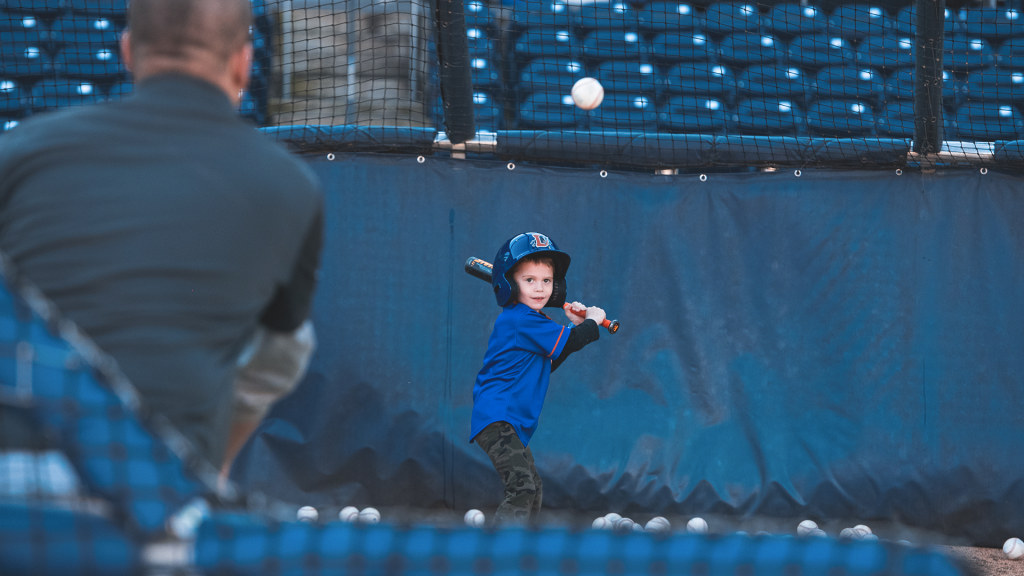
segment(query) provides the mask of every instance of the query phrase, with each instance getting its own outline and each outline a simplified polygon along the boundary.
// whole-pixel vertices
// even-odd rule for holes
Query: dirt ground
[[[1024,559],[1011,560],[1006,557],[1001,549],[958,546],[940,546],[952,557],[960,558],[967,569],[971,570],[974,576],[1024,576]]]

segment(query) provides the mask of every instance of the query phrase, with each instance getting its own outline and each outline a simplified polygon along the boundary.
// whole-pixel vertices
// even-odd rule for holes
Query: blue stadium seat
[[[95,84],[82,80],[73,80],[46,78],[34,84],[31,89],[30,94],[32,110],[42,111],[94,103],[102,100],[102,95],[99,88]]]
[[[946,36],[943,45],[943,67],[958,72],[964,72],[993,65],[995,61],[994,52],[989,42],[983,38],[977,37],[969,37],[965,35]]]
[[[564,2],[552,0],[513,0],[508,6],[514,30],[524,30],[532,28],[550,28],[571,29],[574,25],[569,8]]]
[[[720,43],[719,48],[720,58],[722,62],[738,67],[744,67],[756,64],[767,64],[774,63],[783,59],[786,52],[785,47],[777,38],[772,35],[759,32],[737,32],[724,37]]]
[[[53,45],[58,48],[68,45],[86,45],[96,47],[105,47],[115,50],[119,50],[119,39],[123,28],[109,18],[69,13],[56,19],[50,29],[50,38]]]
[[[828,23],[827,14],[821,9],[813,5],[807,5],[791,2],[777,4],[771,8],[766,18],[762,20],[763,27],[779,37],[790,38],[796,35],[802,35],[827,32]]]
[[[0,78],[0,115],[20,114],[26,108],[22,86],[19,81],[13,78]]]
[[[73,12],[79,13],[90,16],[110,18],[122,22],[126,19],[127,11],[127,3],[123,0],[63,0],[63,5]]]
[[[513,46],[513,52],[518,60],[526,60],[541,56],[552,56],[575,57],[578,53],[576,36],[568,25],[564,27],[539,27],[527,29],[519,34]]]
[[[594,71],[593,76],[599,80],[607,92],[626,92],[650,95],[655,95],[661,80],[657,70],[653,64],[640,60],[615,60],[601,63]]]
[[[30,79],[45,76],[52,72],[53,68],[52,60],[41,43],[13,42],[8,42],[4,39],[0,39],[0,77],[26,78]]]
[[[474,119],[477,130],[495,131],[503,128],[503,112],[501,104],[495,94],[488,91],[475,91],[472,96],[473,100]]]
[[[579,7],[575,15],[577,24],[581,32],[585,34],[595,30],[604,29],[638,31],[638,18],[637,9],[630,4],[622,0],[609,1],[585,4]]]
[[[669,31],[673,32],[696,31],[703,29],[703,18],[699,16],[692,3],[680,1],[656,1],[643,5],[638,11],[638,26],[640,30],[653,33]]]
[[[466,26],[467,47],[470,57],[477,55],[484,55],[489,57],[497,53],[497,44],[499,39],[492,37],[490,28],[481,26]]]
[[[585,35],[582,44],[582,55],[587,59],[593,61],[620,59],[638,60],[646,57],[649,49],[645,40],[638,31],[626,30],[614,30],[602,29],[593,31]]]
[[[496,88],[502,86],[502,71],[496,61],[484,54],[479,54],[475,55],[470,55],[470,62],[471,84],[473,87]]]
[[[521,103],[518,110],[518,127],[526,129],[580,129],[586,114],[576,106],[568,92],[539,91],[529,94]]]
[[[995,67],[980,70],[969,73],[964,84],[965,96],[968,101],[982,101],[1009,102],[1019,105],[1024,103],[1024,70]]]
[[[813,135],[828,137],[870,137],[876,134],[874,111],[870,103],[866,100],[846,99],[822,99],[811,102],[808,106],[806,119],[808,132]]]
[[[1024,36],[1018,36],[1006,40],[1000,44],[996,52],[999,65],[1006,68],[1024,69]]]
[[[885,103],[880,110],[876,120],[878,135],[882,137],[901,138],[913,138],[915,129],[915,112],[913,100],[893,100]]]
[[[785,135],[792,136],[801,135],[805,130],[805,118],[802,110],[794,100],[779,98],[748,98],[739,100],[736,110],[736,127],[741,133],[755,135]]]
[[[705,30],[714,37],[742,31],[757,31],[760,26],[760,15],[756,2],[734,1],[725,1],[712,4],[705,10]]]
[[[970,7],[964,11],[962,17],[964,33],[970,37],[980,37],[992,41],[998,42],[1012,36],[1024,36],[1024,13],[1018,8],[1004,6],[1000,7]]]
[[[467,29],[476,28],[484,30],[489,33],[496,32],[494,18],[491,13],[490,7],[486,3],[481,0],[470,0],[464,3],[464,11],[465,25]]]
[[[26,15],[33,15],[42,18],[52,18],[64,10],[65,4],[58,0],[0,0],[0,8],[9,12]]]
[[[853,64],[856,59],[854,47],[850,41],[842,37],[829,34],[798,35],[788,44],[788,54],[790,62],[802,68],[809,69],[815,69],[830,65]]]
[[[892,23],[893,32],[901,35],[914,36],[916,29],[916,3],[900,9]],[[944,35],[950,35],[962,33],[962,24],[957,14],[948,8],[944,9]]]
[[[658,120],[655,100],[653,96],[631,92],[606,92],[602,104],[590,113],[590,128],[595,129],[625,131],[637,131],[656,132]]]
[[[717,98],[731,105],[735,101],[737,82],[733,72],[729,67],[722,64],[707,62],[688,62],[675,65],[668,69],[664,77],[665,91],[670,94],[688,95]]]
[[[898,99],[914,99],[916,87],[915,72],[914,68],[898,69],[898,71],[885,80],[884,93],[887,100]],[[960,104],[964,96],[964,83],[949,71],[942,71],[943,83],[942,89],[944,105],[949,108],[954,108]]]
[[[120,100],[129,96],[133,93],[134,87],[134,83],[130,80],[122,80],[110,85],[105,92],[105,97],[109,100]]]
[[[870,35],[879,35],[888,32],[890,27],[890,19],[883,3],[854,3],[838,5],[828,19],[828,30],[830,34],[841,36],[855,41]]]
[[[737,79],[737,92],[740,97],[769,97],[792,100],[802,105],[812,95],[814,86],[813,78],[800,68],[790,65],[775,64],[775,65],[752,66],[740,73]]]
[[[663,32],[654,36],[650,50],[650,59],[665,64],[692,61],[715,61],[717,57],[717,45],[704,34],[699,32]]]
[[[867,66],[881,70],[886,74],[897,69],[915,66],[914,45],[914,37],[889,33],[878,35],[873,35],[863,38],[857,46],[855,54],[858,65]]]
[[[536,91],[554,91],[560,94],[569,94],[574,83],[581,78],[586,76],[586,72],[582,63],[577,59],[562,57],[539,57],[523,67],[518,76],[518,91],[523,95]]]
[[[54,69],[61,76],[76,78],[86,78],[112,82],[120,78],[124,72],[117,49],[104,47],[96,47],[85,45],[67,45],[54,57]]]
[[[884,97],[884,79],[878,71],[867,67],[851,65],[827,66],[818,71],[815,77],[815,92],[820,99],[854,99],[868,101],[877,106]]]
[[[683,133],[723,133],[727,131],[729,124],[729,112],[725,102],[719,99],[709,97],[689,96],[673,96],[658,110],[658,124],[660,129],[665,131]]]
[[[1024,137],[1024,116],[1018,108],[1009,103],[987,102],[968,102],[961,105],[956,111],[954,119],[958,136],[961,140],[990,141],[1005,140],[1013,140]]]
[[[0,10],[0,42],[12,44],[18,43],[36,45],[49,45],[49,31],[44,21],[39,17],[32,15],[10,13]]]

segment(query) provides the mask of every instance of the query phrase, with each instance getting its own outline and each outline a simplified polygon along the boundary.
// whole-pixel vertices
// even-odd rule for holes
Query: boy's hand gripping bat
[[[493,268],[492,264],[475,257],[470,257],[465,264],[465,271],[469,274],[489,283],[492,283],[492,272]],[[617,320],[608,320],[607,318],[600,324],[613,334],[617,332],[620,325]],[[565,303],[563,307],[566,311],[581,317],[586,315],[572,310],[569,303]]]

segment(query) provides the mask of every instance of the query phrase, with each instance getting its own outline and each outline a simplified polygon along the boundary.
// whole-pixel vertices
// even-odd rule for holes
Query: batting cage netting
[[[651,0],[647,1],[477,0],[269,0],[255,3],[253,82],[240,112],[295,146],[318,149],[493,154],[501,158],[675,169],[715,166],[959,163],[1020,162],[1024,129],[1024,21],[1019,0],[856,2],[825,1],[775,2]],[[53,108],[121,97],[131,91],[131,80],[120,63],[116,40],[125,23],[125,2],[114,0],[6,0],[0,3],[0,115],[5,131],[27,116]],[[604,100],[588,111],[574,104],[573,84],[586,76],[600,81]]]

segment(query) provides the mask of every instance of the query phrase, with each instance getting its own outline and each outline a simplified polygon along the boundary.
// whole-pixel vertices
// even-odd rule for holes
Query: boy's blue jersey
[[[552,360],[560,355],[572,327],[562,325],[521,303],[503,309],[496,321],[489,342],[483,366],[477,377],[473,392],[474,404],[472,416],[470,441],[489,424],[503,420],[513,426],[524,445],[528,444],[537,426],[549,383]]]

